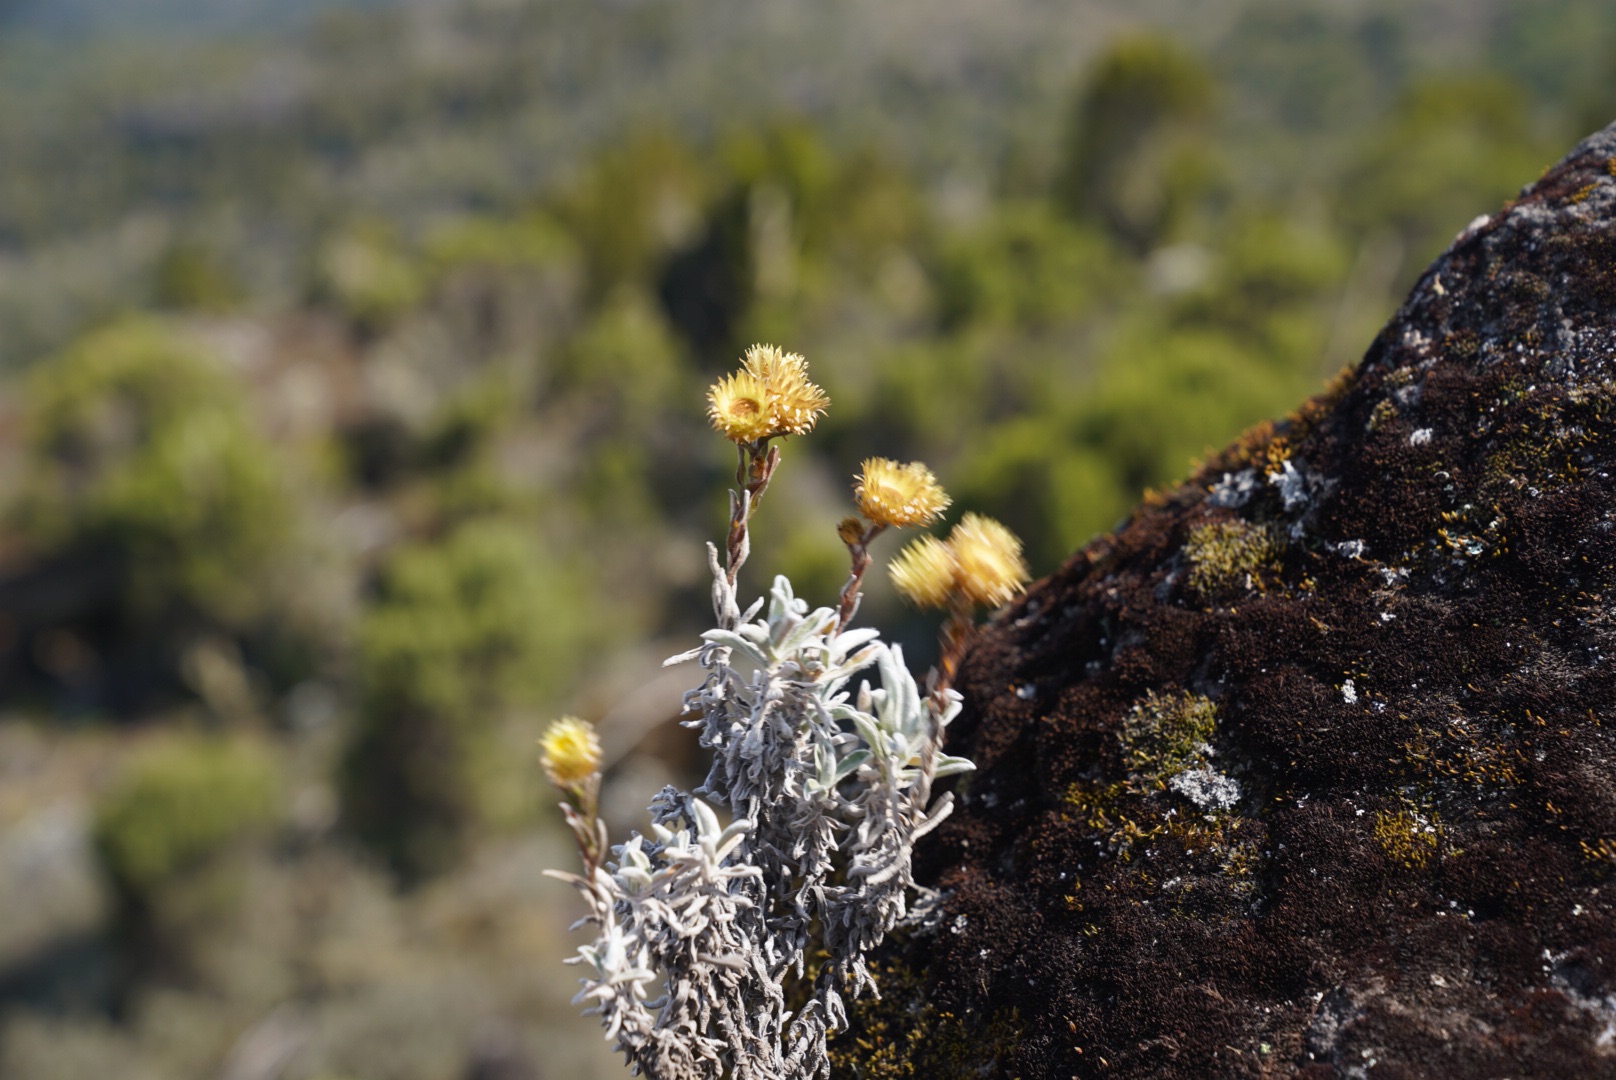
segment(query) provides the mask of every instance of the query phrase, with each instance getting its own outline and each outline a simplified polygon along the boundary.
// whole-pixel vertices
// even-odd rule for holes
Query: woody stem
[[[841,590],[838,611],[837,632],[843,630],[852,619],[857,603],[863,579],[872,561],[867,546],[888,527],[883,524],[872,524],[858,540],[847,543],[851,561],[851,575]]]

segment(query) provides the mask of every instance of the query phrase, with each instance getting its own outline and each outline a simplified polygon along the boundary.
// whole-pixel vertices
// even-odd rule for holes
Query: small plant
[[[581,850],[584,874],[558,874],[582,893],[598,936],[572,960],[587,970],[580,995],[635,1071],[663,1080],[791,1080],[828,1077],[827,1037],[847,1024],[843,998],[877,990],[866,957],[911,910],[913,845],[950,813],[951,794],[931,797],[934,781],[975,767],[941,752],[943,732],[962,704],[950,683],[968,638],[972,605],[1008,601],[1026,578],[1015,539],[998,524],[969,514],[946,544],[934,540],[895,566],[897,584],[912,600],[953,608],[941,663],[921,691],[897,647],[883,644],[874,629],[851,629],[874,539],[887,529],[933,524],[950,502],[923,464],[867,460],[854,488],[859,513],[838,524],[852,567],[836,606],[810,609],[783,575],[775,578],[769,596],[740,609],[736,578],[749,553],[749,521],[781,460],[774,438],[809,433],[829,403],[800,356],[757,345],[747,352],[741,370],[719,381],[709,392],[709,419],[738,448],[737,482],[724,549],[708,544],[715,620],[701,644],[667,663],[699,662],[707,675],[684,699],[684,713],[714,757],[706,781],[691,794],[667,786],[651,804],[652,833],[612,847],[597,813],[600,749],[589,726],[571,717],[554,723],[541,742],[548,776],[570,799],[561,806]],[[881,685],[852,681],[873,668]]]

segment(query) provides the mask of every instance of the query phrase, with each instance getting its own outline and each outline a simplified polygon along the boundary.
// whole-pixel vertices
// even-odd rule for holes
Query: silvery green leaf
[[[938,717],[938,728],[946,727],[962,710],[963,698],[957,691],[948,690],[944,692],[947,700],[946,706]]]
[[[619,870],[614,876],[619,883],[632,892],[642,892],[648,890],[653,882],[652,874],[637,867],[626,867]]]
[[[939,778],[976,770],[974,762],[965,758],[946,755],[940,755],[933,775]]]
[[[843,703],[838,703],[830,707],[828,711],[834,720],[852,722],[857,715],[869,715],[850,705]]]
[[[741,818],[734,821],[719,834],[718,843],[723,844],[735,837],[743,836],[753,828],[754,824],[750,819]]]
[[[725,839],[722,835],[713,847],[713,857],[718,861],[723,862],[745,839],[745,832],[732,835]]]
[[[861,628],[845,631],[831,639],[830,647],[834,655],[839,657],[844,656],[865,645],[879,638],[881,632],[872,628]]]
[[[830,789],[836,781],[834,758],[833,752],[821,744],[814,747],[816,790],[825,791]]]
[[[884,752],[887,741],[883,732],[874,719],[865,713],[855,711],[850,718],[854,724],[859,734],[870,747],[878,752]]]
[[[704,631],[702,636],[705,641],[735,649],[747,655],[760,665],[767,666],[768,660],[753,642],[735,632],[719,629]]]
[[[799,601],[794,597],[791,584],[784,575],[777,575],[770,591],[767,622],[772,626],[779,624],[792,615],[798,615],[802,613],[798,611],[799,605],[804,613],[807,605]]]
[[[703,801],[699,799],[692,799],[690,803],[691,809],[696,822],[699,837],[704,840],[718,837],[722,831],[717,817],[713,810]]]
[[[812,639],[821,635],[826,628],[827,619],[833,624],[835,615],[829,608],[821,608],[792,628],[776,645],[776,654],[782,657],[791,657],[800,650]]]
[[[698,646],[669,658],[663,661],[662,666],[667,667],[676,666],[697,659],[700,655],[702,651],[702,647]]]
[[[871,751],[867,749],[860,749],[847,754],[837,765],[834,780],[839,782],[851,774],[871,758]]]
[[[929,815],[914,831],[912,835],[912,840],[917,840],[924,836],[935,828],[950,815],[953,809],[952,793],[944,793],[937,801]]]

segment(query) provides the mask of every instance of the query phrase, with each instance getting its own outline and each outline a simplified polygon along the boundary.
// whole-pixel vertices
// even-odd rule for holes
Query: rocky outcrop
[[[1584,142],[1504,211],[1475,220],[1427,272],[1355,371],[1288,421],[1251,432],[1183,486],[1151,501],[1004,612],[969,655],[960,684],[968,703],[950,746],[981,766],[960,788],[962,806],[924,854],[923,876],[944,890],[944,913],[891,957],[883,1002],[864,1008],[849,1057],[864,1075],[1071,1077],[1583,1077],[1616,1075],[1616,125]]]

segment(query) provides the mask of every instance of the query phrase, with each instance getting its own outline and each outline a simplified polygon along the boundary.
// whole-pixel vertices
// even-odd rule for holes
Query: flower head
[[[889,572],[894,585],[906,599],[921,608],[940,608],[945,607],[956,588],[959,566],[951,545],[926,534],[905,547],[890,563]]]
[[[800,354],[786,353],[774,346],[754,345],[745,352],[741,370],[719,380],[709,389],[709,417],[714,427],[735,443],[749,443],[776,436],[809,433],[830,402],[821,388],[807,380],[807,363]]]
[[[772,434],[806,434],[816,425],[818,417],[825,413],[830,401],[822,389],[807,379],[807,361],[799,354],[784,352],[775,346],[758,344],[749,348],[743,358],[743,370],[765,386],[767,394]]]
[[[713,427],[734,443],[754,442],[775,433],[766,383],[749,371],[744,370],[719,379],[710,389],[708,395],[709,406],[708,414]]]
[[[596,773],[600,766],[602,751],[599,740],[592,726],[579,718],[568,716],[555,721],[549,726],[540,740],[542,763],[550,780],[558,787],[563,789],[577,787]]]
[[[903,464],[884,458],[872,458],[865,461],[855,485],[855,497],[859,510],[873,523],[900,527],[931,524],[951,503],[929,469],[919,462]]]
[[[949,543],[959,567],[958,585],[962,593],[974,603],[997,608],[1016,596],[1029,576],[1021,552],[1021,544],[1018,538],[998,521],[973,513],[967,513],[950,533]]]

